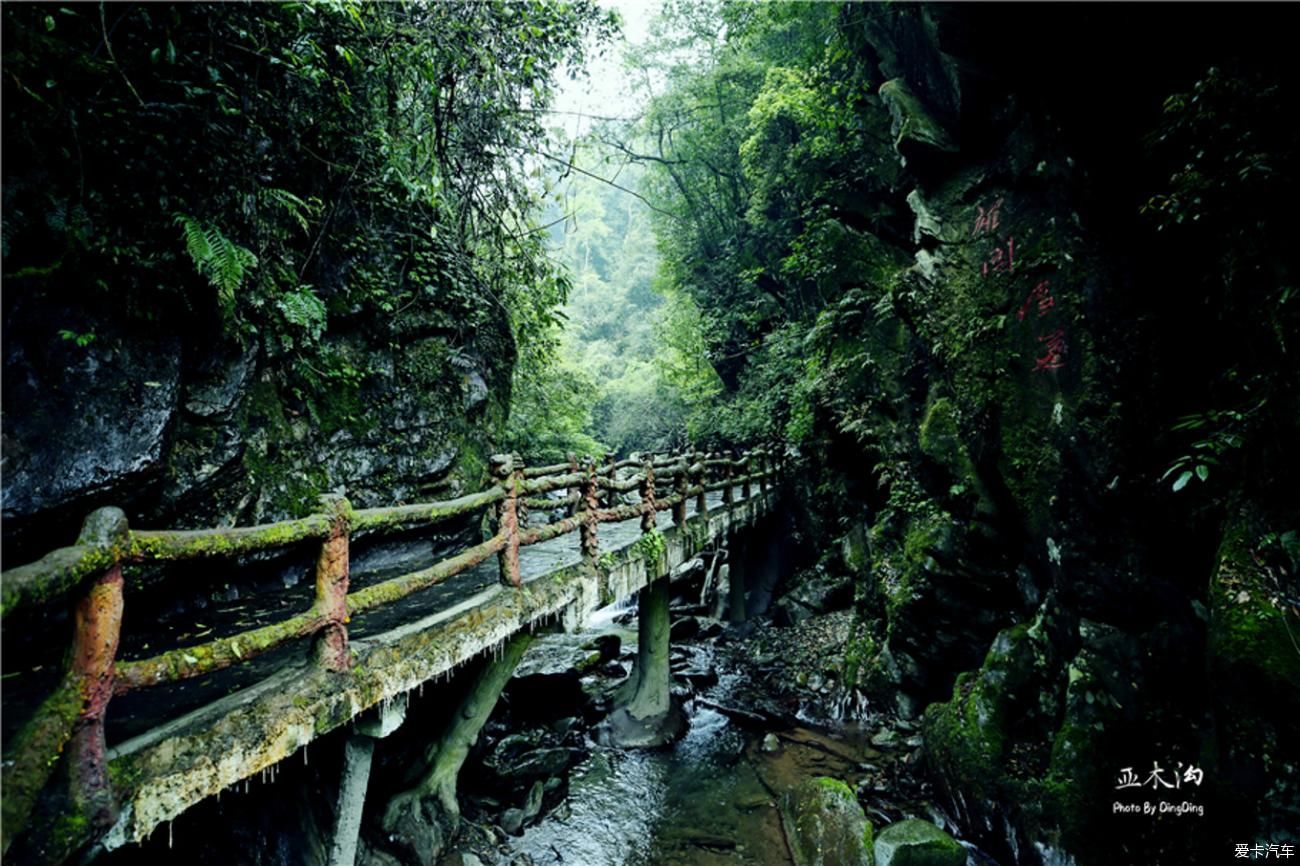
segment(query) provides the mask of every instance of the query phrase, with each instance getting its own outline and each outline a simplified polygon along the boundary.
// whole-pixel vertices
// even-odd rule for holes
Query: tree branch
[[[542,151],[533,151],[538,155],[564,166],[583,175],[606,184],[632,196],[642,202],[652,210],[679,222],[685,222],[681,217],[656,206],[642,195],[637,192],[584,169],[567,160]]]

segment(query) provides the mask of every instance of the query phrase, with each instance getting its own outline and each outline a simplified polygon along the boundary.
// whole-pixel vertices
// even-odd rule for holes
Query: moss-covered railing
[[[195,677],[245,662],[297,639],[313,636],[315,658],[326,670],[345,671],[349,666],[348,629],[349,617],[387,605],[430,587],[497,555],[502,583],[521,587],[519,549],[577,531],[584,559],[594,567],[599,554],[598,524],[640,518],[643,531],[654,530],[657,511],[671,510],[676,523],[684,523],[688,501],[694,496],[698,514],[707,514],[706,494],[721,489],[725,506],[733,502],[736,486],[747,499],[756,483],[764,493],[781,468],[768,452],[758,448],[733,457],[695,452],[590,461],[528,467],[514,454],[492,459],[492,483],[485,490],[451,500],[385,508],[353,509],[344,497],[323,497],[319,514],[255,527],[192,530],[132,530],[120,508],[101,508],[87,517],[76,544],[0,574],[0,616],[6,619],[20,609],[74,602],[74,635],[62,680],[7,748],[3,767],[2,854],[25,825],[61,754],[68,752],[71,800],[77,813],[96,827],[107,828],[116,818],[117,807],[108,773],[104,721],[109,699],[135,689]],[[281,550],[312,539],[319,542],[314,601],[305,611],[278,622],[141,659],[117,658],[124,603],[123,565],[228,557]],[[426,568],[349,593],[349,542],[356,535],[378,536],[427,526],[494,507],[497,530],[490,538]],[[528,526],[528,509],[569,510],[569,516],[534,528]],[[636,502],[619,504],[622,493],[638,492]]]

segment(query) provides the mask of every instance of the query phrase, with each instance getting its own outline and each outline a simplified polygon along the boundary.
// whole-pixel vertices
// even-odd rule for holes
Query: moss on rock
[[[1031,768],[1009,760],[1018,736],[1042,720],[1049,726],[1057,711],[1053,673],[1056,665],[1040,619],[1031,624],[1024,623],[1002,630],[994,640],[979,671],[959,674],[950,701],[931,705],[923,715],[926,760],[963,821],[977,822],[992,802],[1015,801],[1032,811],[1039,811],[1032,787],[1036,779]]]
[[[1220,548],[1217,567],[1210,585],[1209,657],[1211,670],[1220,677],[1248,676],[1280,699],[1294,704],[1300,697],[1300,650],[1296,649],[1297,635],[1300,631],[1300,622],[1288,622],[1287,614],[1269,600],[1269,592],[1252,554],[1249,535],[1241,525],[1233,527]]]
[[[852,789],[843,781],[829,777],[818,777],[806,780],[782,797],[779,805],[782,822],[796,866],[874,866],[873,825],[867,818]]]
[[[916,819],[908,819],[890,825],[880,832],[874,843],[876,866],[963,866],[967,860],[966,849],[948,834],[930,822]]]

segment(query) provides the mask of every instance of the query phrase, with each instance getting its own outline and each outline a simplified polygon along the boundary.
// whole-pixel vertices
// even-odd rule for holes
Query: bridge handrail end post
[[[491,458],[492,472],[497,482],[505,491],[505,496],[497,505],[499,531],[505,536],[506,544],[498,555],[500,583],[517,588],[522,586],[519,558],[520,540],[520,492],[524,479],[524,468],[522,459],[517,454],[495,455]]]
[[[351,664],[348,633],[349,613],[347,602],[350,578],[350,538],[353,516],[351,502],[342,494],[327,494],[318,498],[322,511],[330,523],[329,533],[321,544],[316,566],[315,610],[326,618],[315,639],[315,652],[318,663],[327,670],[341,672],[348,670]]]

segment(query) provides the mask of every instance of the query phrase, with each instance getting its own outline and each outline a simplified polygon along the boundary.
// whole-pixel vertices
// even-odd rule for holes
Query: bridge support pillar
[[[456,789],[459,772],[482,728],[532,639],[527,633],[518,633],[505,643],[499,653],[487,660],[442,733],[425,748],[421,775],[413,787],[393,797],[382,809],[383,848],[391,849],[402,862],[434,863],[458,830],[460,815]]]
[[[344,761],[336,812],[336,823],[327,866],[354,866],[374,749],[375,740],[386,737],[398,728],[405,719],[407,700],[404,694],[400,699],[383,703],[373,713],[369,713],[356,724],[356,733],[349,736],[345,742]]]
[[[638,654],[631,676],[618,697],[619,706],[604,723],[601,736],[614,745],[625,747],[654,747],[670,742],[684,733],[686,721],[682,710],[671,698],[669,594],[669,577],[663,577],[642,589],[638,597]]]
[[[328,861],[329,866],[354,866],[374,747],[374,739],[364,735],[350,735],[345,742],[344,762],[337,806],[336,824]]]
[[[746,571],[744,561],[744,551],[734,540],[730,548],[731,554],[725,567],[728,571],[727,587],[728,597],[728,618],[731,623],[743,623],[746,618]]]
[[[641,590],[638,599],[638,654],[633,675],[634,688],[625,707],[634,718],[643,719],[668,712],[670,702],[669,581],[661,578]]]

